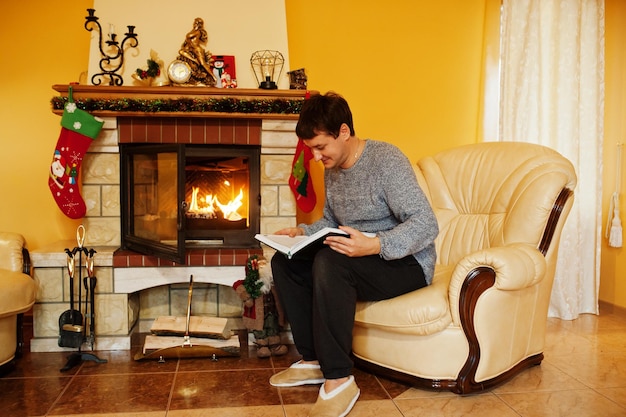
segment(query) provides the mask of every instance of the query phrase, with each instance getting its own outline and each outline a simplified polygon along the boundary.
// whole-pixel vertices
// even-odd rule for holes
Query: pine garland
[[[77,107],[88,112],[99,111],[138,112],[150,113],[165,112],[207,112],[240,113],[248,114],[252,113],[269,114],[299,114],[303,103],[304,99],[239,99],[227,97],[219,98],[200,99],[196,98],[156,99],[134,99],[130,98],[108,99],[104,98],[74,99]],[[68,97],[58,96],[51,99],[53,110],[63,110]]]

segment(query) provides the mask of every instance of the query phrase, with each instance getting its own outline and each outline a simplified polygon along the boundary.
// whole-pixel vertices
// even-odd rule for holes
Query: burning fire
[[[223,218],[230,221],[234,221],[241,220],[243,217],[236,211],[243,205],[242,201],[243,197],[243,189],[241,189],[238,195],[227,203],[226,204],[222,204],[217,197],[211,194],[207,194],[203,197],[198,195],[200,191],[199,187],[192,187],[192,196],[189,208],[188,213],[195,217],[212,218],[217,217],[217,208],[219,208],[223,215]]]

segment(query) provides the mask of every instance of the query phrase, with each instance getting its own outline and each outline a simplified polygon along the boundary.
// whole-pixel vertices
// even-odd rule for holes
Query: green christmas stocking
[[[104,121],[82,110],[78,109],[72,99],[72,93],[70,89],[69,100],[65,107],[61,122],[62,127],[49,170],[49,187],[58,206],[65,215],[73,219],[83,218],[86,213],[86,206],[79,190],[78,175],[84,156],[92,142],[100,132]]]

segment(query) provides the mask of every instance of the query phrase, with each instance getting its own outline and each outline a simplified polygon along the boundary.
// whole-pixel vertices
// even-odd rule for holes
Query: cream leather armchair
[[[0,294],[3,294],[0,298],[0,372],[5,371],[15,357],[21,355],[23,347],[23,340],[22,325],[23,313],[27,312],[34,304],[36,293],[36,285],[30,274],[31,265],[29,255],[24,238],[18,233],[0,232]]]
[[[416,168],[418,180],[432,203],[440,228],[437,240],[438,263],[432,285],[396,298],[377,302],[360,302],[357,306],[353,345],[356,365],[372,372],[409,383],[421,388],[449,390],[459,394],[468,394],[490,389],[510,379],[521,371],[542,361],[548,310],[561,232],[573,202],[573,192],[577,180],[573,165],[558,153],[542,146],[524,143],[499,142],[474,144],[445,151],[419,161]]]

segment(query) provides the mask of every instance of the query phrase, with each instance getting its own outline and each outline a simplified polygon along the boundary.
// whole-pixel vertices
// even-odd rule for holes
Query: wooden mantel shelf
[[[72,85],[73,99],[80,105],[94,107],[84,109],[97,116],[132,117],[190,117],[233,118],[291,119],[297,119],[299,106],[307,94],[317,94],[303,90],[287,90],[239,89],[225,89],[210,87],[187,87],[167,86],[153,87]],[[191,111],[184,109],[172,111],[155,110],[152,103],[161,102],[177,103],[182,102],[191,102],[203,104],[218,104],[243,103],[247,111],[214,111],[210,110],[198,111]],[[114,107],[122,101],[130,101],[137,104],[139,109],[143,105],[148,106],[149,111],[119,109],[111,110],[106,107],[110,105]],[[58,84],[51,87],[63,98],[68,98],[69,85],[62,85]],[[260,103],[268,109],[261,112],[248,111],[253,105]],[[55,101],[60,97],[54,97],[52,111],[56,114],[62,114],[62,110]],[[282,107],[288,107],[285,112]]]

